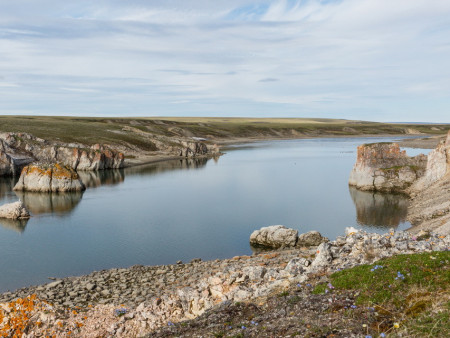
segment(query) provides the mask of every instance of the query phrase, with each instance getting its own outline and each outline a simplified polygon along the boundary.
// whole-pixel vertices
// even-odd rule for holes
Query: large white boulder
[[[272,226],[264,227],[260,229],[253,232],[250,237],[250,244],[273,248],[288,247],[293,247],[296,245],[298,236],[298,231],[293,229],[289,229],[282,225],[274,225]]]
[[[30,214],[21,201],[17,201],[17,202],[7,204],[0,206],[0,218],[17,219],[21,219],[30,218]]]

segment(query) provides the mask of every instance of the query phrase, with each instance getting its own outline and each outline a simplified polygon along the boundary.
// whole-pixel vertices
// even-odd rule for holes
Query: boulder
[[[406,152],[400,150],[398,143],[376,143],[372,144],[366,144],[358,146],[357,151],[357,159],[349,178],[349,185],[354,186],[358,189],[363,190],[390,192],[404,192],[418,179],[424,175],[427,164],[427,156],[422,154],[412,157],[407,156]]]
[[[250,244],[253,245],[266,247],[271,248],[290,247],[294,247],[297,242],[298,231],[293,229],[289,229],[282,225],[274,225],[272,226],[264,227],[260,229],[253,232],[250,237]]]
[[[317,231],[312,231],[299,235],[296,246],[317,246],[324,242],[328,242],[329,240],[328,238],[324,237]]]
[[[21,219],[25,219],[30,218],[30,214],[21,201],[17,201],[17,202],[7,204],[0,206],[0,218],[15,219],[13,220]]]
[[[85,190],[85,187],[78,175],[73,168],[58,163],[56,164],[38,164],[26,166],[22,171],[20,178],[13,190],[20,191],[45,192],[59,192],[80,191]]]
[[[315,272],[327,267],[332,263],[333,257],[331,250],[331,245],[328,243],[323,243],[318,246],[315,258],[311,264],[310,269],[311,272]]]

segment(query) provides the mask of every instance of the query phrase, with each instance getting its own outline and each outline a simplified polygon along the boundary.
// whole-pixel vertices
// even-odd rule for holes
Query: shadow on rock
[[[358,223],[363,226],[371,226],[388,229],[392,227],[396,227],[401,223],[405,222],[406,220],[408,204],[408,199],[405,195],[397,194],[377,193],[359,190],[353,187],[349,187],[349,191],[356,208],[357,218]]]
[[[29,220],[30,219],[20,219],[16,220],[3,218],[0,218],[0,224],[2,227],[16,231],[20,233],[24,232],[25,229]]]
[[[84,192],[49,193],[26,192],[18,191],[15,193],[22,201],[27,209],[34,215],[53,213],[60,216],[68,215],[74,210],[81,200]]]

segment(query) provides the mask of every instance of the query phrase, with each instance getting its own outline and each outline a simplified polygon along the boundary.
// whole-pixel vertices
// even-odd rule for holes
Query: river
[[[147,265],[171,264],[179,260],[188,261],[197,257],[208,260],[252,253],[248,240],[252,231],[268,225],[281,224],[305,232],[315,229],[331,239],[343,233],[345,227],[352,226],[375,232],[386,232],[390,227],[405,229],[410,225],[405,219],[407,211],[407,199],[400,195],[378,194],[357,191],[348,187],[348,177],[356,158],[356,146],[363,143],[393,140],[388,138],[325,138],[261,142],[227,147],[225,155],[215,160],[177,160],[124,169],[80,174],[88,188],[84,193],[64,194],[13,193],[14,178],[0,178],[0,204],[13,202],[21,198],[33,216],[29,221],[14,221],[0,220],[0,291],[12,290],[24,286],[49,282],[48,277],[61,277],[86,274],[92,271],[138,264]],[[409,155],[418,154],[418,150],[407,149]]]

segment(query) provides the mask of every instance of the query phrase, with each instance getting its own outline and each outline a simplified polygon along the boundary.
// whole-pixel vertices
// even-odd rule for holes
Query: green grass
[[[406,255],[400,255],[381,260],[371,265],[363,265],[334,273],[330,277],[330,282],[335,288],[332,292],[338,292],[342,290],[351,290],[357,293],[356,304],[361,307],[373,307],[384,319],[393,322],[400,322],[403,330],[412,336],[436,336],[436,330],[450,334],[450,323],[449,319],[450,307],[449,287],[450,283],[450,251]],[[314,289],[313,293],[324,293],[327,288],[327,284],[319,284]],[[371,272],[375,265],[384,266]],[[403,274],[404,278],[397,278],[399,273]]]
[[[384,134],[399,135],[409,133],[408,128],[427,134],[445,134],[450,127],[449,125],[414,125],[394,124],[332,119],[296,118],[260,118],[204,118],[194,117],[184,118],[180,117],[174,118],[102,118],[50,116],[0,116],[0,132],[26,132],[38,137],[54,141],[69,142],[79,142],[89,145],[97,143],[116,144],[127,146],[135,146],[142,149],[151,151],[157,149],[151,141],[154,136],[194,136],[208,138],[218,142],[232,138],[285,138],[331,136],[376,135]]]

